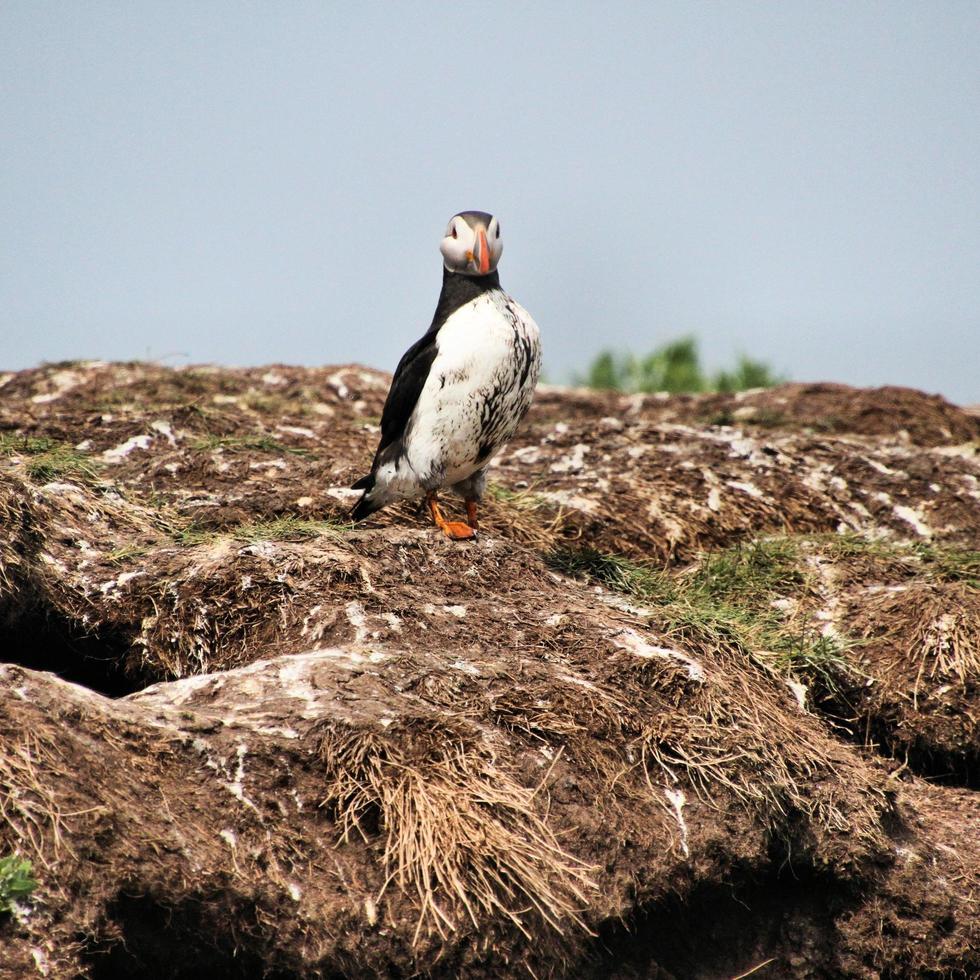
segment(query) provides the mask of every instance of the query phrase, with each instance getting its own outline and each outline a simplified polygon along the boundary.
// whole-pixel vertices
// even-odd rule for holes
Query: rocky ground
[[[980,418],[918,391],[801,384],[734,396],[625,396],[544,387],[520,435],[495,464],[477,542],[450,543],[408,505],[353,528],[345,518],[376,441],[388,376],[361,368],[170,369],[146,364],[71,363],[0,376],[0,850],[31,860],[38,887],[0,916],[0,977],[558,977],[593,978],[976,977],[980,962]]]

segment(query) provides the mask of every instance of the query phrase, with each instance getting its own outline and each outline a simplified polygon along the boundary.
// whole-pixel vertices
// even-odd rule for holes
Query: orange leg
[[[475,531],[478,529],[477,510],[477,500],[466,500],[467,520],[468,525]]]
[[[454,540],[462,540],[475,537],[476,533],[475,528],[466,523],[446,520],[443,516],[438,504],[435,491],[426,494],[426,499],[433,521],[447,536]]]

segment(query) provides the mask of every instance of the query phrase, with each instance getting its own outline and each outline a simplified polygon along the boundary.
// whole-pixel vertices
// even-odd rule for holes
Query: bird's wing
[[[383,410],[381,421],[381,439],[377,450],[378,454],[401,437],[415,408],[438,350],[436,339],[437,331],[431,330],[409,348],[402,357],[395,371]]]

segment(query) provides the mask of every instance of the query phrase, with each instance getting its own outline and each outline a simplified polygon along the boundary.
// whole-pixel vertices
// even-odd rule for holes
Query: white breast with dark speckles
[[[454,312],[440,329],[437,338],[438,351],[404,436],[404,456],[397,473],[391,473],[390,490],[400,495],[416,495],[420,490],[449,486],[465,479],[484,466],[513,435],[529,407],[540,370],[541,353],[538,327],[527,312],[501,290],[490,290]]]

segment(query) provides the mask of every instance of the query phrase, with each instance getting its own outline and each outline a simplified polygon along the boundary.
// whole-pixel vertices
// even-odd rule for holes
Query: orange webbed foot
[[[428,493],[426,500],[434,522],[451,540],[464,540],[474,538],[476,534],[476,529],[468,524],[462,522],[445,520],[439,507],[435,493]]]
[[[457,521],[445,521],[440,527],[446,535],[453,540],[465,540],[475,538],[477,534],[476,530],[466,523]]]

